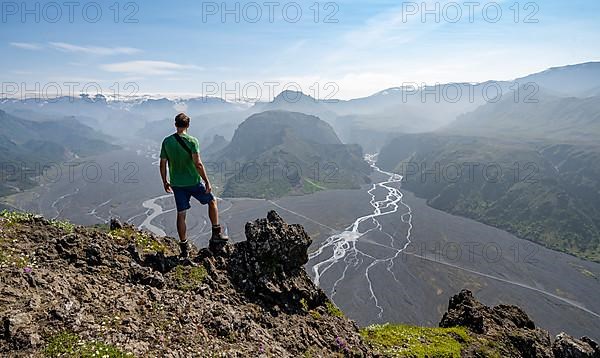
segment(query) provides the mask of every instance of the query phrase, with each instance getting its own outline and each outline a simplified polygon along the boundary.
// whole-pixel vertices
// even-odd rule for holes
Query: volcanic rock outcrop
[[[245,225],[247,241],[194,251],[192,260],[181,263],[177,257],[177,244],[174,239],[160,238],[114,221],[107,232],[62,224],[21,213],[13,219],[0,218],[2,246],[12,253],[8,260],[18,257],[17,265],[12,261],[3,265],[0,277],[0,356],[17,356],[58,355],[62,353],[94,351],[110,356],[129,355],[135,356],[202,357],[223,353],[227,356],[329,356],[336,353],[345,356],[371,356],[370,351],[361,339],[355,324],[332,310],[333,305],[321,290],[313,284],[303,268],[308,259],[307,250],[312,241],[301,226],[287,224],[273,211],[267,217]]]
[[[444,315],[440,323],[440,327],[451,327],[460,326],[468,328],[478,340],[463,352],[464,357],[481,357],[484,351],[494,352],[503,357],[528,358],[568,358],[591,358],[600,357],[600,351],[597,344],[586,336],[579,340],[562,333],[557,336],[553,344],[548,332],[536,327],[534,323],[523,310],[516,306],[510,305],[500,305],[493,307],[485,306],[475,299],[470,291],[464,290],[450,299],[448,311]]]

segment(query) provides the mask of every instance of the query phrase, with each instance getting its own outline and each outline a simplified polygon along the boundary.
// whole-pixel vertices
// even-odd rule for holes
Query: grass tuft
[[[309,307],[307,302],[306,299],[302,298],[301,300],[300,298],[300,304],[301,306],[303,311],[309,311]]]
[[[24,212],[4,210],[0,212],[0,217],[10,226],[17,224],[31,222],[35,218],[35,214]],[[48,220],[50,225],[66,232],[71,233],[74,231],[75,226],[71,223],[67,221],[55,220]]]
[[[9,224],[14,224],[31,221],[34,217],[34,215],[30,213],[16,211],[2,210],[0,213],[0,218],[1,218]]]
[[[327,311],[329,315],[336,317],[344,317],[344,315],[342,311],[330,301],[327,301],[326,304]]]
[[[68,221],[52,220],[50,220],[50,225],[52,226],[68,233],[72,233],[75,229],[75,225],[74,225]]]
[[[167,253],[167,246],[159,241],[150,234],[146,232],[139,231],[128,227],[124,228],[118,229],[110,231],[109,235],[115,239],[119,241],[133,242],[141,249],[145,252]]]
[[[361,330],[362,337],[376,349],[381,354],[388,357],[435,358],[461,358],[461,352],[465,345],[472,340],[466,329],[462,327],[444,328],[437,328],[417,327],[405,325],[383,324],[385,325],[373,325]]]
[[[189,291],[194,290],[200,287],[206,278],[208,274],[206,270],[203,266],[191,267],[177,266],[174,270],[173,277],[175,281],[178,288],[184,291]]]
[[[92,358],[90,357],[116,358],[129,357],[133,355],[129,354],[126,354],[116,347],[97,341],[86,341],[81,339],[78,335],[67,332],[62,332],[50,338],[49,342],[44,351],[44,355],[48,357],[69,357]]]

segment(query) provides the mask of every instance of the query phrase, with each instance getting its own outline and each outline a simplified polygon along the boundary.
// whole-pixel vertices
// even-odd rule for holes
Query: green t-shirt
[[[160,158],[168,160],[170,184],[177,187],[193,186],[201,182],[201,178],[196,168],[191,156],[181,145],[172,134],[163,140],[160,154]],[[199,144],[196,138],[187,134],[181,134],[180,136],[188,146],[192,153],[199,153]]]

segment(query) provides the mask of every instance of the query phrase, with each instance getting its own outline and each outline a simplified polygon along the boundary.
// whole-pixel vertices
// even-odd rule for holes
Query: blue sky
[[[112,1],[75,1],[72,18],[63,2],[28,2],[25,9],[21,1],[3,2],[0,36],[2,83],[25,83],[29,91],[55,81],[66,92],[65,82],[98,83],[103,92],[110,93],[112,83],[118,83],[121,93],[126,93],[125,83],[136,83],[138,93],[176,95],[210,94],[225,96],[255,97],[259,92],[263,98],[298,85],[302,91],[323,98],[332,94],[343,99],[365,96],[386,88],[414,82],[431,84],[455,81],[477,81],[510,79],[555,66],[600,60],[600,1],[594,0],[528,2],[504,1],[481,1],[472,7],[474,16],[469,13],[467,2],[431,1],[406,2],[396,1],[350,1],[324,2],[306,1],[275,2],[269,7],[263,2],[226,2],[226,8],[238,14],[239,21],[230,13],[222,22],[223,2],[177,1],[118,1],[118,17]],[[439,22],[432,13],[422,19],[424,7],[439,14]],[[497,7],[503,10],[498,22],[493,22]],[[515,8],[521,9],[516,23]],[[256,10],[257,6],[263,14],[259,19]],[[298,8],[302,10],[302,16],[296,16]],[[57,15],[57,4],[63,16]]]

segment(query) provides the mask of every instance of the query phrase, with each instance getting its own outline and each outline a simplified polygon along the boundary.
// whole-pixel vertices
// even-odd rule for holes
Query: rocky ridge
[[[246,241],[194,250],[191,261],[181,262],[177,257],[177,244],[174,239],[158,237],[115,221],[105,230],[81,227],[28,214],[3,212],[0,217],[0,356],[17,357],[125,357],[129,356],[194,357],[220,356],[235,357],[328,357],[335,356],[358,357],[386,356],[388,351],[410,357],[412,346],[400,340],[390,342],[394,349],[383,351],[369,339],[369,327],[362,330],[344,316],[317,286],[313,284],[303,267],[308,261],[307,251],[312,241],[301,226],[288,224],[272,210],[267,217],[245,224]],[[587,338],[577,339],[561,333],[553,342],[548,333],[536,327],[526,314],[516,306],[501,305],[491,308],[479,303],[469,291],[463,291],[450,299],[448,311],[441,320],[440,327],[466,327],[468,334],[464,337],[450,336],[460,344],[460,357],[599,357],[599,345]],[[431,343],[420,337],[415,344],[421,348]],[[437,357],[434,344],[428,356]],[[431,329],[421,327],[423,334]]]
[[[0,276],[0,356],[21,356],[56,355],[78,349],[69,346],[74,340],[80,346],[104,349],[134,356],[202,357],[220,354],[227,356],[301,356],[307,353],[317,357],[338,354],[349,356],[369,356],[369,349],[361,339],[356,325],[336,312],[324,293],[313,284],[303,268],[308,259],[306,250],[312,241],[301,226],[287,224],[274,212],[270,212],[267,218],[246,224],[247,241],[218,248],[216,252],[206,249],[194,252],[192,261],[182,266],[176,256],[176,242],[172,239],[160,238],[114,222],[109,233],[81,227],[62,227],[42,218],[27,215],[14,219],[1,218],[3,240],[10,238],[11,251],[23,258],[20,253],[29,253],[20,265],[3,267]]]
[[[494,353],[504,357],[527,357],[552,358],[581,357],[600,358],[600,350],[595,342],[585,336],[578,340],[564,333],[559,334],[553,342],[548,332],[538,327],[534,323],[523,310],[516,306],[503,304],[493,307],[487,307],[475,299],[470,291],[464,290],[449,300],[448,311],[444,314],[440,323],[440,327],[466,327],[476,339],[476,340],[463,351],[463,356],[474,357],[480,357],[482,352]]]

